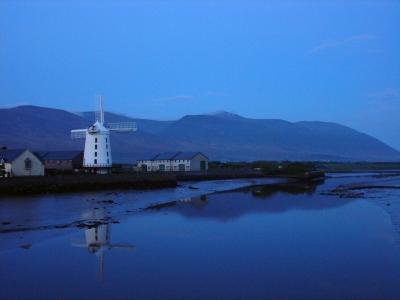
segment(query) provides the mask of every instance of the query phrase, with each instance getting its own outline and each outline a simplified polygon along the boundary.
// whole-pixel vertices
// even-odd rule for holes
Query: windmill
[[[85,230],[85,242],[72,242],[72,246],[76,247],[85,248],[91,253],[97,256],[99,265],[99,272],[100,280],[104,279],[103,278],[104,270],[104,262],[105,254],[109,251],[113,249],[121,249],[134,250],[135,246],[130,244],[118,243],[113,243],[110,241],[111,225],[112,224],[107,223],[103,224],[99,224]],[[84,216],[94,222],[98,222],[104,219],[106,214],[104,210],[95,210]]]
[[[102,96],[99,96],[99,108],[95,115],[95,123],[87,128],[85,129],[81,129],[71,130],[71,139],[85,139],[83,167],[95,170],[99,173],[109,173],[110,169],[112,166],[112,161],[110,137],[110,132],[121,132],[123,133],[137,131],[136,122],[105,123],[104,119],[103,100]]]

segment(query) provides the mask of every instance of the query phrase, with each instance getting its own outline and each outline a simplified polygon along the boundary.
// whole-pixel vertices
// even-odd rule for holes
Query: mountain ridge
[[[400,152],[373,137],[343,125],[331,122],[309,121],[291,122],[279,119],[254,119],[227,112],[217,112],[216,114],[188,115],[173,121],[160,121],[137,118],[106,112],[105,116],[106,122],[135,121],[139,128],[138,132],[127,134],[113,134],[113,152],[118,156],[130,157],[135,159],[159,152],[180,150],[187,151],[201,151],[216,160],[323,160],[356,161],[400,161]],[[83,141],[70,140],[70,129],[87,128],[94,120],[94,112],[71,113],[64,110],[33,106],[21,106],[13,108],[0,109],[0,145],[5,145],[11,148],[27,148],[45,150],[68,150],[83,149]]]

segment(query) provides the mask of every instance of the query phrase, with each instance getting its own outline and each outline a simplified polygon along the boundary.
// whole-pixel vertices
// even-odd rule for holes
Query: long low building
[[[46,152],[42,151],[37,153],[38,155],[44,163],[45,165],[46,172],[69,171],[77,170],[82,168],[83,164],[83,151],[48,151]]]
[[[208,164],[209,160],[207,156],[206,156],[200,152],[166,152],[164,153],[160,153],[152,157],[145,159],[138,160],[138,169],[144,171],[152,172],[157,171],[163,172],[186,171],[204,171],[208,170]]]

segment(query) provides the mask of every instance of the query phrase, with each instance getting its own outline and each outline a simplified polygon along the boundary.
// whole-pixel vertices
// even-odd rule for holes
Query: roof
[[[163,152],[165,153],[161,153],[155,156],[152,160],[169,160],[174,159],[174,157],[180,152]]]
[[[197,154],[202,155],[208,159],[209,158],[202,153],[200,152],[163,152],[165,153],[160,153],[154,156],[150,157],[146,159],[140,159],[143,160],[153,160],[151,161],[158,160],[189,160],[196,156]]]
[[[200,152],[180,152],[173,158],[176,159],[183,160],[192,159],[194,157],[199,154],[207,158],[209,158]]]
[[[6,162],[12,162],[17,158],[24,152],[28,149],[0,149],[0,160],[4,160]]]
[[[157,155],[146,155],[142,156],[138,159],[136,160],[141,161],[139,160],[146,161],[153,160],[153,158]]]
[[[84,152],[80,151],[49,151],[47,152],[38,152],[39,156],[44,160],[72,160],[76,158],[76,157]]]

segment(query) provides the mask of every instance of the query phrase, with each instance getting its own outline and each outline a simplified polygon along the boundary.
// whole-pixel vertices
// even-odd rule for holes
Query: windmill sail
[[[76,130],[71,130],[71,138],[74,139],[84,139],[86,136],[87,129],[78,129]]]
[[[109,130],[119,132],[130,132],[135,131],[137,130],[137,126],[135,122],[120,122],[116,123],[108,123],[106,126]]]
[[[99,122],[100,124],[104,124],[104,118],[103,101],[103,97],[104,96],[100,95],[98,97],[98,103],[99,107],[97,111],[95,113],[95,121]]]

